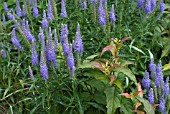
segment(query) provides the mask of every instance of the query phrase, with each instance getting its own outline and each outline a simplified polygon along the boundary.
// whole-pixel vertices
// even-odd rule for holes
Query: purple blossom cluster
[[[154,63],[154,59],[152,58],[149,65],[149,72],[145,71],[145,72],[144,76],[142,80],[142,84],[143,88],[144,88],[148,90],[148,101],[153,104],[155,103],[159,103],[158,109],[160,109],[158,110],[164,113],[166,112],[165,101],[169,94],[169,77],[166,78],[166,80],[164,80],[164,76],[162,72],[162,63],[160,60],[159,62],[156,66]],[[156,96],[159,98],[154,98],[154,96]],[[155,99],[160,99],[157,101],[155,101]],[[152,85],[151,83],[152,81]]]
[[[138,0],[138,6],[140,9],[144,8],[144,10],[147,14],[151,14],[155,9],[157,4],[157,0]],[[160,12],[163,12],[164,10],[164,1],[162,0],[159,5],[160,8]]]

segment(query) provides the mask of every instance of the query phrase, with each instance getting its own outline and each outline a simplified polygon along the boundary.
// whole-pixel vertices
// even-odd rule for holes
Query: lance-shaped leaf
[[[123,94],[118,94],[122,96],[123,96],[127,98],[131,98],[131,95],[127,93],[121,93]]]
[[[130,69],[126,68],[116,68],[114,69],[113,70],[113,71],[122,73],[128,77],[130,79],[137,85],[137,81],[135,75],[134,76]]]
[[[105,47],[104,47],[100,55],[101,56],[102,56],[104,52],[109,51],[111,51],[112,54],[115,59],[118,51],[115,44],[113,43],[109,45]]]
[[[131,38],[127,37],[124,38],[119,42],[123,44],[123,42],[125,42],[127,40],[131,40]]]

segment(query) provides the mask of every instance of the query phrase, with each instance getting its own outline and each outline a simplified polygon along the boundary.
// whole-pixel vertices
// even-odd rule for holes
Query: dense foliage
[[[169,85],[170,67],[170,5],[170,1],[166,0],[76,0],[9,0],[5,1],[0,1],[0,91],[0,113],[19,113],[23,113],[76,114],[129,114],[133,113],[142,114],[169,113],[170,105]]]

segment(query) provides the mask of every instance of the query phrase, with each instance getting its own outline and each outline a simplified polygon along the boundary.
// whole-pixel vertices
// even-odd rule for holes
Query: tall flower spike
[[[91,4],[93,4],[97,2],[97,0],[91,0]]]
[[[29,5],[32,6],[33,6],[33,1],[31,0],[29,0]]]
[[[34,76],[31,68],[29,65],[29,74],[31,79],[34,80]]]
[[[55,50],[58,50],[58,41],[57,32],[55,28],[54,30],[54,38],[55,46]]]
[[[60,42],[63,46],[65,39],[67,39],[68,35],[68,29],[67,24],[62,24],[62,26],[60,36]]]
[[[16,0],[16,13],[18,17],[21,17],[22,16],[21,13],[20,5],[18,0]]]
[[[24,5],[22,5],[22,13],[21,11],[22,16],[26,16],[26,10]]]
[[[151,87],[148,93],[148,101],[153,104],[154,104],[154,92],[152,88]]]
[[[86,0],[82,0],[82,10],[88,9],[87,8],[87,1]]]
[[[64,35],[63,38],[64,38],[64,42],[62,46],[63,46],[63,49],[64,55],[68,55],[69,53],[69,47],[67,35]]]
[[[61,16],[62,18],[66,18],[67,16],[66,7],[65,5],[66,3],[65,4],[66,0],[62,0],[61,5]]]
[[[143,7],[143,3],[144,5],[145,0],[138,0],[138,7],[142,9]]]
[[[71,76],[74,76],[74,73],[76,69],[75,66],[74,59],[72,51],[72,45],[70,43],[69,48],[69,53],[67,57],[68,65],[68,66],[70,73]]]
[[[80,31],[80,26],[78,23],[77,28],[76,34],[73,46],[74,52],[78,52],[82,53],[84,49],[83,48],[82,39]]]
[[[116,18],[114,12],[114,6],[113,4],[111,9],[110,16],[110,21],[112,22],[116,22]]]
[[[31,52],[32,58],[32,66],[34,66],[38,64],[38,55],[36,49],[34,40],[32,40],[32,48]]]
[[[47,16],[48,14],[48,20],[51,21],[52,21],[53,15],[53,11],[52,4],[51,0],[48,0],[48,11]]]
[[[142,80],[142,85],[145,89],[149,89],[150,87],[150,83],[149,74],[146,70],[145,72]]]
[[[41,51],[40,64],[40,71],[41,75],[43,78],[43,80],[47,81],[48,79],[48,68],[46,64],[46,56],[44,50],[44,45],[42,42],[41,47]]]
[[[165,110],[165,101],[163,97],[163,96],[159,98],[159,102],[158,109],[162,112],[166,111]]]
[[[157,0],[151,0],[151,11],[152,11],[156,8],[156,4]]]
[[[15,19],[14,15],[10,12],[8,12],[7,15],[9,20],[14,20]]]
[[[30,30],[29,26],[28,21],[26,21],[26,25],[25,25],[27,33],[27,38],[30,43],[32,42],[32,40],[36,41],[35,37],[33,36]]]
[[[149,66],[149,69],[151,72],[156,70],[156,65],[154,64],[154,60],[155,59],[151,58]]]
[[[164,95],[167,96],[169,95],[169,76],[168,78],[167,76],[166,81],[164,84]]]
[[[151,0],[146,0],[145,8],[145,12],[148,14],[151,14]]]
[[[4,2],[4,12],[8,13],[6,12],[8,12],[8,7],[6,2]]]
[[[2,58],[6,58],[6,51],[3,49],[1,49],[1,56]]]
[[[19,42],[17,37],[16,34],[15,28],[13,28],[11,38],[11,40],[14,46],[21,49],[22,51],[23,49],[23,48]]]
[[[46,15],[46,11],[44,9],[43,13],[42,24],[42,28],[44,29],[48,29],[48,23]]]
[[[102,0],[100,0],[98,10],[98,14],[99,22],[100,26],[102,26],[106,25],[106,15],[104,7],[102,3]]]
[[[164,12],[165,7],[164,2],[163,0],[162,0],[159,6],[160,8],[160,12]]]
[[[37,4],[37,0],[34,0],[33,13],[33,15],[36,19],[38,16],[38,9]]]

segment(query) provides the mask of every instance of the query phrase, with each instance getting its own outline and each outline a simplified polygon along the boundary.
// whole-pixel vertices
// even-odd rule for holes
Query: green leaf
[[[137,51],[143,54],[144,55],[146,55],[142,50],[134,46],[132,46],[130,47]]]
[[[121,114],[135,114],[131,111],[134,110],[134,106],[131,100],[132,99],[128,99],[124,97],[122,97],[121,102],[121,107],[120,108]]]
[[[100,71],[96,69],[92,70],[94,69],[91,70],[86,73],[83,74],[86,76],[90,76],[96,78],[97,80],[101,80],[103,82],[108,84],[109,82],[109,78],[104,74]]]
[[[149,101],[143,98],[137,96],[136,98],[141,102],[143,103],[144,109],[146,112],[146,114],[155,114],[155,111],[153,106],[150,102],[149,104]]]
[[[169,39],[164,47],[164,48],[162,52],[161,58],[168,55],[170,52],[170,47],[169,49],[170,45],[170,39]]]
[[[163,71],[169,70],[170,68],[170,62],[169,64],[165,64],[162,68],[163,68]]]
[[[103,110],[101,111],[106,112],[106,110],[98,104],[93,102],[88,102],[86,103],[94,107],[99,110]]]
[[[114,87],[108,87],[105,91],[106,96],[106,100],[107,106],[106,105],[107,109],[107,114],[114,114],[116,112],[117,108],[119,108],[121,106],[120,103],[120,98],[119,93],[118,93],[116,88]]]
[[[124,74],[130,79],[137,85],[137,81],[135,76],[131,71],[130,69],[126,68],[117,68],[113,69],[113,71],[118,72],[119,74],[119,72]]]
[[[99,64],[97,62],[93,61],[91,62],[89,62],[81,64],[78,66],[78,70],[80,68],[92,68],[95,64]]]

